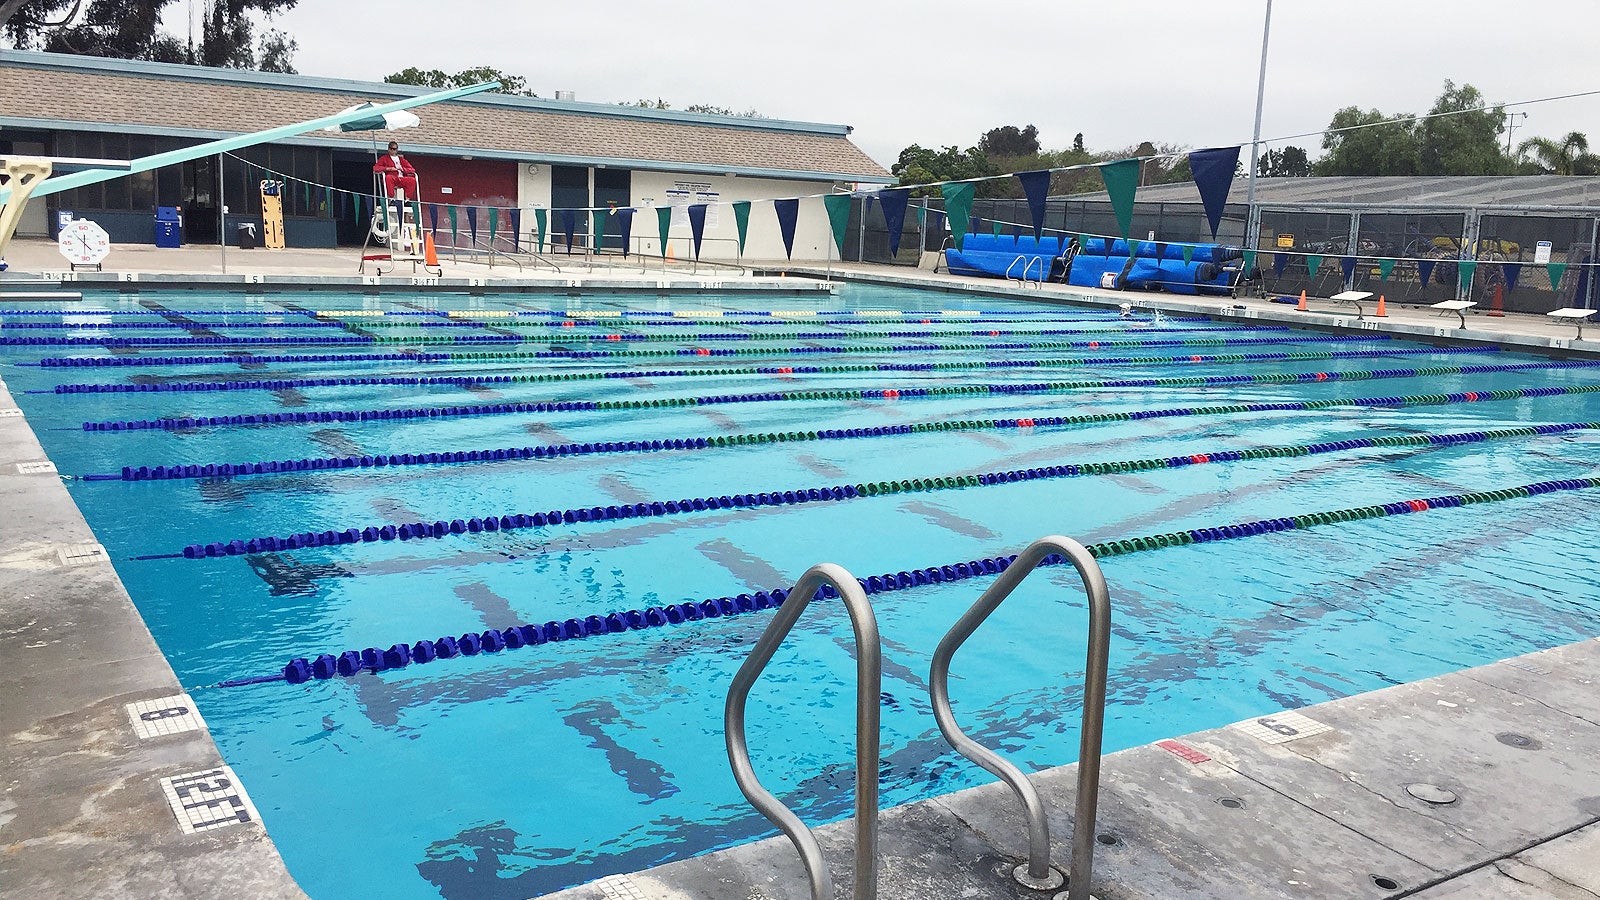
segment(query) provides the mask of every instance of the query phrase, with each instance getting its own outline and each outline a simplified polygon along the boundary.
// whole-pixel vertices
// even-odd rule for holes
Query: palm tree
[[[1518,147],[1519,157],[1532,157],[1532,162],[1546,173],[1560,175],[1575,175],[1577,170],[1591,168],[1588,164],[1592,159],[1588,153],[1589,145],[1584,133],[1573,131],[1559,141],[1548,138],[1536,137],[1525,140]]]

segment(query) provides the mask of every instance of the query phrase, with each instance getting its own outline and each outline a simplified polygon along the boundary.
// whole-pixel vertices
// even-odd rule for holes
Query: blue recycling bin
[[[155,217],[155,246],[159,248],[177,248],[181,246],[181,217],[177,207],[158,207]]]

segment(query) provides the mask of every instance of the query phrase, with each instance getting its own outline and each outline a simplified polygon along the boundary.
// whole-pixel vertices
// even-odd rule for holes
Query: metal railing
[[[807,873],[812,900],[833,900],[832,883],[815,837],[798,817],[760,784],[751,765],[745,731],[745,708],[749,691],[818,590],[828,584],[840,595],[851,620],[856,643],[857,671],[856,758],[856,840],[854,864],[854,897],[858,900],[875,900],[877,892],[877,834],[881,681],[881,644],[874,614],[862,586],[843,567],[825,562],[809,569],[781,605],[733,679],[725,706],[725,740],[734,778],[750,804],[788,836],[799,853]]]
[[[1043,256],[1036,256],[1018,255],[1011,263],[1006,271],[1005,276],[1008,281],[1013,279],[1012,272],[1019,262],[1023,263],[1022,271],[1018,279],[1025,287],[1028,282],[1028,274],[1035,262],[1038,262],[1041,271],[1037,284],[1042,289],[1046,272]]]
[[[1107,584],[1097,562],[1083,546],[1069,538],[1053,535],[1039,539],[1022,552],[949,631],[937,647],[932,660],[929,686],[931,703],[941,733],[957,751],[1004,781],[1018,797],[1029,823],[1029,862],[1013,871],[1018,883],[1042,891],[1060,886],[1061,874],[1049,866],[1049,834],[1045,809],[1035,789],[1022,771],[993,751],[968,737],[956,724],[949,700],[949,669],[952,656],[1047,555],[1060,553],[1075,567],[1083,581],[1088,600],[1089,626],[1071,862],[1067,891],[1056,900],[1089,900],[1094,846],[1109,649],[1110,607]]]

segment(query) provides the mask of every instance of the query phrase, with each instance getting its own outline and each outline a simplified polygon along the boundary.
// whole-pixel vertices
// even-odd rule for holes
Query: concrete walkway
[[[1594,900],[1600,892],[1600,642],[1591,640],[1473,669],[1248,721],[1112,754],[1105,758],[1091,889],[1100,900],[1376,898]],[[882,812],[879,896],[887,900],[1051,897],[1016,885],[1008,874],[1027,857],[1027,836],[1019,805],[1003,784],[994,783]],[[786,838],[779,837],[549,895],[554,900],[803,900],[809,896],[798,856]],[[1041,771],[1032,778],[1050,812],[1053,863],[1065,872],[1070,854],[1076,765]],[[838,898],[849,898],[852,821],[818,829]]]

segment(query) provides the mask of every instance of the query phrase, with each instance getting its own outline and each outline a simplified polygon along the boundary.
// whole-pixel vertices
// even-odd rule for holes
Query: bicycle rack
[[[1029,861],[1015,870],[1013,876],[1023,886],[1042,891],[1061,886],[1061,874],[1049,865],[1049,837],[1046,813],[1037,792],[1022,771],[993,751],[968,737],[955,722],[949,699],[949,669],[952,656],[1031,572],[1051,553],[1061,554],[1075,567],[1083,581],[1089,604],[1089,631],[1070,875],[1067,891],[1056,895],[1055,900],[1089,900],[1094,846],[1109,649],[1110,607],[1107,585],[1098,564],[1083,546],[1067,537],[1051,535],[1035,541],[1010,564],[940,641],[932,660],[929,685],[931,704],[942,735],[957,751],[1004,781],[1022,803],[1029,827]]]
[[[725,740],[734,778],[749,803],[788,836],[799,853],[807,873],[812,900],[833,900],[832,884],[815,837],[799,818],[761,785],[751,766],[745,732],[745,708],[749,691],[818,590],[828,585],[842,598],[852,624],[857,647],[856,785],[856,841],[854,867],[854,897],[858,900],[875,900],[877,893],[877,835],[881,677],[881,644],[873,610],[860,584],[842,567],[827,562],[809,568],[785,599],[732,680],[725,707]]]

